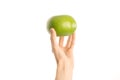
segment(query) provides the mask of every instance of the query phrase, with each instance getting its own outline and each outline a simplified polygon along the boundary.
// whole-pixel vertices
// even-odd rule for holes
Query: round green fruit
[[[72,34],[73,34],[76,29],[77,26],[75,20],[73,19],[74,18],[68,15],[57,15],[59,16],[54,16],[49,19],[47,24],[47,28],[49,32],[51,28],[54,28],[56,32],[57,36],[68,36]]]

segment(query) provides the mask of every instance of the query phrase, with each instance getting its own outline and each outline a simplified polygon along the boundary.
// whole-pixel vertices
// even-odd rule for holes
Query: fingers
[[[75,33],[72,34],[72,39],[70,49],[74,49],[73,48],[75,44]]]
[[[67,41],[67,43],[65,47],[66,48],[73,49],[75,42],[75,33],[71,34],[73,35],[70,35]],[[50,29],[51,37],[51,42],[53,50],[55,47],[56,49],[57,44],[56,37],[56,33],[54,29],[52,28]],[[64,37],[62,35],[59,40],[59,46],[62,47],[63,47]]]
[[[63,47],[64,37],[65,36],[61,36],[59,40],[59,46],[62,47]]]
[[[73,49],[75,42],[75,33],[73,33],[73,34],[69,36],[66,46],[66,48],[71,49]]]
[[[51,43],[53,48],[55,48],[56,44],[57,46],[56,37],[56,33],[54,29],[52,27],[50,30],[51,38],[50,36],[51,40]]]
[[[72,39],[72,35],[70,35],[67,41],[66,48],[69,48],[71,44]]]

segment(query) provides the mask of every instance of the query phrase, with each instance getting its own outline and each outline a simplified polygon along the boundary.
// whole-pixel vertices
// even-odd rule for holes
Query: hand
[[[60,62],[61,61],[67,61],[67,63],[71,63],[73,66],[73,51],[75,40],[75,33],[69,36],[69,38],[68,38],[66,46],[63,46],[64,36],[61,36],[59,39],[59,44],[57,44],[56,37],[56,33],[54,29],[53,28],[50,30],[51,34],[51,40],[52,50],[56,59],[58,65]]]
[[[74,64],[73,57],[73,50],[75,42],[75,33],[69,36],[68,41],[67,39],[67,43],[64,47],[63,44],[64,40],[64,36],[61,36],[59,39],[59,43],[57,43],[56,38],[56,33],[54,29],[52,27],[50,30],[51,35],[50,39],[51,38],[52,51],[54,54],[57,64],[57,69],[56,80],[71,80],[72,79],[71,75],[72,77],[72,72]]]

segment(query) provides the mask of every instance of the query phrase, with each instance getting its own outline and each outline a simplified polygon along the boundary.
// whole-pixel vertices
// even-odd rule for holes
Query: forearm
[[[72,80],[73,69],[73,65],[66,63],[62,63],[64,62],[60,63],[57,65],[56,79],[54,80]]]

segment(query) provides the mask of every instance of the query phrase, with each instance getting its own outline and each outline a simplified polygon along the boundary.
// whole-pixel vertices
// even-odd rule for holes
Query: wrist
[[[59,65],[58,67],[57,65],[57,70],[56,79],[54,80],[72,80],[73,68],[69,67],[67,66],[69,65]]]
[[[71,62],[63,60],[59,60],[59,62],[57,64],[57,69],[56,80],[72,80],[73,68],[73,64]]]
[[[73,69],[74,66],[73,61],[60,60],[59,61],[57,64],[57,68],[61,68],[68,69]]]

